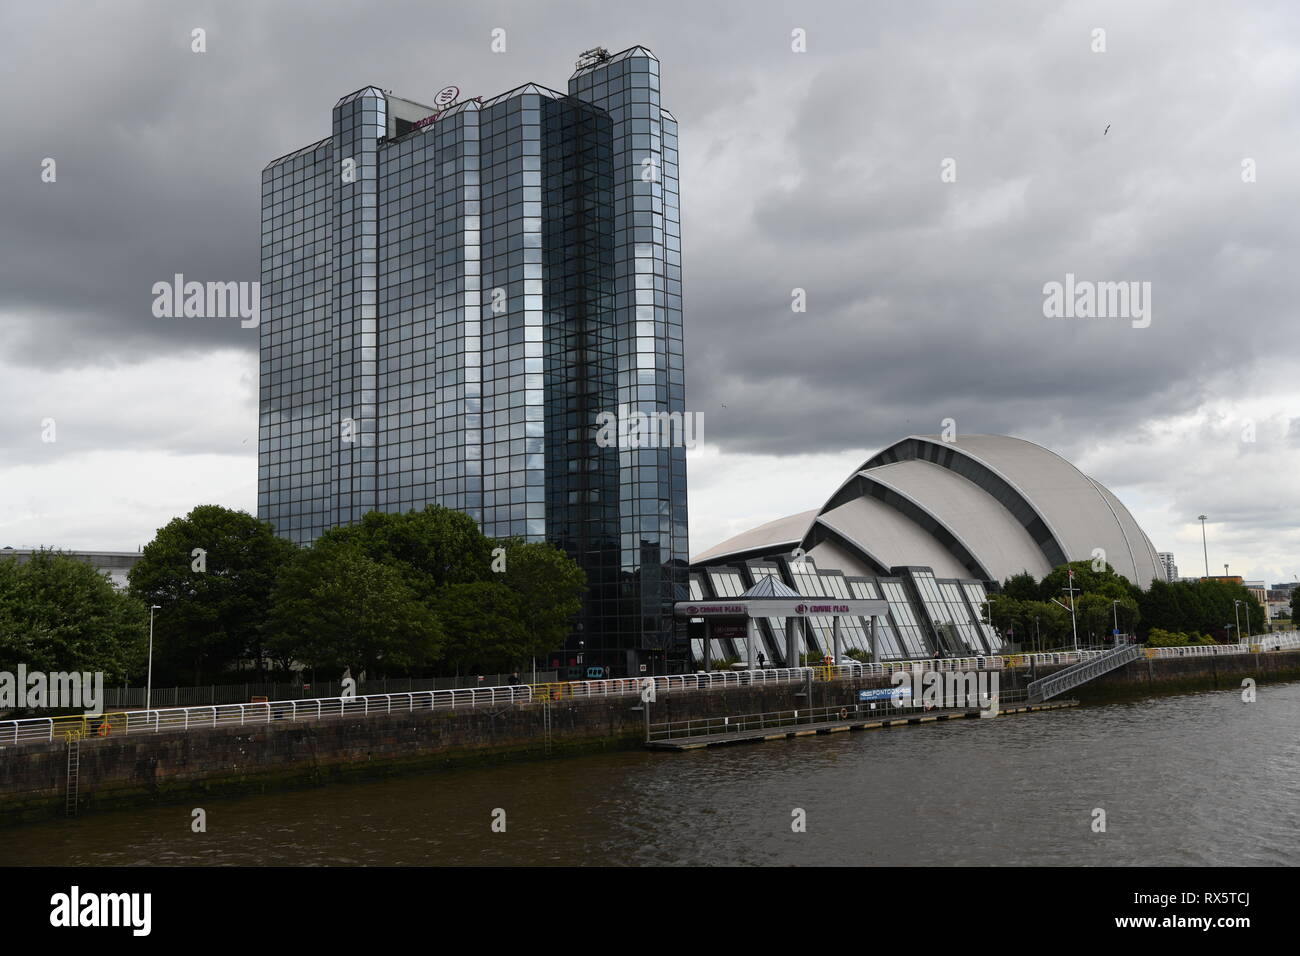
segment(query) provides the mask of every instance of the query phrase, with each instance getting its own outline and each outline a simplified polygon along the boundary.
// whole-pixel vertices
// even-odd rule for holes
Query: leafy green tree
[[[273,593],[269,625],[270,645],[277,657],[294,660],[309,668],[340,672],[346,667],[371,676],[381,676],[425,665],[438,659],[444,640],[441,624],[431,609],[411,590],[396,567],[374,560],[354,541],[321,539],[311,548],[303,551],[283,570]]]
[[[293,544],[276,536],[269,525],[244,512],[213,505],[202,505],[165,525],[145,548],[141,559],[128,574],[131,594],[147,605],[160,605],[155,615],[154,681],[184,680],[198,683],[206,676],[226,670],[242,659],[253,659],[261,672],[263,657],[263,630],[269,609],[269,598],[278,573],[296,550]]]
[[[350,542],[361,548],[371,559],[397,569],[408,587],[442,618],[445,611],[465,615],[464,624],[469,625],[476,606],[486,615],[489,605],[463,604],[465,588],[449,592],[456,585],[489,584],[506,587],[515,597],[512,605],[493,589],[480,590],[480,595],[496,595],[489,604],[494,608],[514,607],[517,619],[514,625],[495,638],[479,624],[459,633],[444,620],[453,643],[444,665],[458,666],[463,670],[491,668],[487,661],[499,661],[509,648],[505,668],[519,666],[564,645],[579,611],[587,580],[580,567],[554,546],[515,539],[498,542],[482,534],[474,520],[462,513],[434,505],[404,514],[368,513],[358,524],[327,531],[317,543]],[[483,634],[484,644],[477,652],[465,643],[464,634]]]
[[[1291,591],[1290,604],[1290,618],[1293,623],[1300,622],[1300,586],[1298,586]]]
[[[1039,582],[1029,572],[1022,572],[1008,578],[1004,585],[1001,593],[1020,602],[1037,600],[1040,596],[1040,589]]]
[[[1071,643],[1072,635],[1069,612],[1058,605],[1045,601],[1011,599],[1005,592],[991,597],[992,623],[1000,635],[1005,639],[1009,630],[1014,631],[1016,642],[1024,646],[1038,646],[1042,648],[1060,647]]]
[[[1176,584],[1155,579],[1147,591],[1143,593],[1139,599],[1141,618],[1145,628],[1174,632],[1182,631],[1190,624],[1184,588]]]
[[[1248,589],[1236,582],[1217,580],[1198,582],[1207,616],[1203,617],[1197,630],[1214,634],[1222,634],[1226,640],[1237,641],[1238,627],[1242,636],[1262,632],[1265,618],[1264,610]],[[1241,601],[1239,606],[1233,602]]]
[[[1186,646],[1191,643],[1187,634],[1180,632],[1171,632],[1158,628],[1152,628],[1147,635],[1147,645],[1151,647],[1169,647]]]
[[[987,608],[983,610],[983,622],[991,625],[1002,640],[1009,640],[1009,630],[1015,633],[1017,641],[1023,640],[1022,624],[1023,620],[1023,602],[1014,598],[1004,592],[990,595]]]
[[[1022,624],[1027,644],[1031,638],[1038,646],[1045,649],[1065,646],[1073,642],[1073,634],[1069,612],[1060,606],[1049,601],[1024,601]]]
[[[1175,602],[1178,612],[1164,623],[1165,629],[1175,632],[1180,632],[1195,629],[1199,631],[1210,617],[1216,616],[1207,604],[1207,592],[1201,586],[1200,582],[1178,582],[1171,585]],[[1160,622],[1152,621],[1153,626]]]
[[[16,558],[0,559],[0,669],[12,672],[22,663],[31,671],[58,672],[102,672],[106,683],[117,683],[143,673],[147,647],[147,610],[141,602],[114,588],[110,580],[89,564],[63,553],[41,550],[20,565]]]
[[[1069,582],[1068,570],[1074,570],[1074,596],[1076,600],[1084,593],[1098,594],[1111,598],[1136,597],[1140,591],[1107,563],[1102,571],[1094,571],[1090,561],[1076,561],[1056,568],[1044,578],[1039,587],[1039,597],[1043,600],[1065,600],[1068,594],[1065,590]]]
[[[440,591],[436,605],[438,615],[446,632],[445,660],[460,673],[497,673],[511,670],[529,657],[527,640],[518,595],[503,583],[492,580],[466,583],[449,584]]]
[[[518,663],[563,647],[581,607],[581,599],[587,585],[585,573],[576,563],[556,547],[546,543],[530,543],[517,538],[504,541],[504,570],[500,579],[517,597],[522,616],[524,644]]]
[[[327,530],[319,540],[325,542],[347,541],[357,544],[373,560],[395,567],[416,596],[430,603],[435,601],[441,589],[447,585],[485,581],[490,578],[494,541],[483,534],[474,519],[466,514],[430,504],[422,511],[411,510],[404,514],[369,511],[358,524]]]
[[[1143,627],[1173,633],[1189,633],[1199,636],[1211,633],[1226,641],[1234,634],[1239,621],[1243,634],[1261,633],[1265,623],[1265,610],[1244,586],[1234,582],[1219,580],[1168,583],[1157,581],[1139,598]]]
[[[1081,635],[1089,635],[1095,643],[1110,634],[1117,618],[1120,630],[1124,633],[1132,633],[1137,622],[1139,613],[1139,606],[1137,601],[1127,596],[1115,598],[1102,594],[1086,594],[1077,601],[1076,614]],[[1111,605],[1114,600],[1119,600],[1119,605]]]

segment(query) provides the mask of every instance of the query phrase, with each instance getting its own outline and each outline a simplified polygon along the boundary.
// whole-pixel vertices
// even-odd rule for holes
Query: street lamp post
[[[1114,626],[1113,636],[1115,644],[1119,645],[1119,631],[1117,617],[1117,608],[1120,601],[1114,599],[1112,603]]]
[[[146,710],[150,709],[151,701],[152,652],[154,625],[154,611],[162,608],[157,605],[151,605],[150,610],[150,623],[147,676],[146,699]]]
[[[1240,635],[1241,633],[1239,616],[1237,607],[1243,603],[1239,600],[1234,599],[1234,618],[1238,641],[1240,641]]]
[[[1205,521],[1207,520],[1207,516],[1203,514],[1198,516],[1202,525],[1203,543],[1203,552],[1205,563],[1205,576],[1209,578],[1208,567],[1208,551],[1206,543]]]

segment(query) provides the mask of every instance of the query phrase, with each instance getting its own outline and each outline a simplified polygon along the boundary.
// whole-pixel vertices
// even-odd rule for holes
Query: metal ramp
[[[1032,703],[1041,702],[1076,687],[1108,672],[1138,659],[1142,656],[1142,648],[1136,644],[1129,644],[1115,649],[1095,658],[1072,665],[1050,676],[1031,682],[1028,686],[1028,700]]]

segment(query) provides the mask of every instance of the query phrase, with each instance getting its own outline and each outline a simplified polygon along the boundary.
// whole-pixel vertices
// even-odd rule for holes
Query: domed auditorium
[[[1155,548],[1127,509],[1110,490],[1052,451],[1023,439],[992,435],[969,435],[951,441],[937,436],[909,436],[882,450],[853,471],[821,507],[772,521],[730,538],[692,558],[689,597],[696,602],[741,597],[770,576],[801,596],[888,601],[890,614],[876,619],[874,647],[868,642],[869,622],[841,622],[843,647],[872,653],[878,659],[997,653],[1005,639],[987,624],[983,605],[991,587],[1022,571],[1040,579],[1062,563],[1100,558],[1142,589],[1162,575]],[[696,662],[743,658],[743,643],[693,627],[691,651]],[[810,617],[801,630],[798,653],[819,656],[830,650],[831,621]],[[769,662],[785,664],[788,644],[776,620],[759,626],[760,651]]]

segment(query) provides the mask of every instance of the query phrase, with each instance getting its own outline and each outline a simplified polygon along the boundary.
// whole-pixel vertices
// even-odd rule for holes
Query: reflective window
[[[330,137],[271,163],[262,176],[258,513],[283,536],[308,544],[329,527],[354,522],[371,510],[398,512],[437,503],[472,515],[488,535],[553,541],[583,566],[589,582],[581,623],[590,661],[622,671],[640,651],[686,658],[686,623],[673,618],[672,603],[688,595],[685,449],[680,444],[632,449],[596,443],[598,414],[685,413],[676,123],[659,108],[659,64],[642,51],[575,74],[565,94],[531,85],[454,109],[418,127],[409,114],[417,105],[368,88],[344,97],[333,109]],[[645,159],[658,170],[657,183],[642,180]],[[388,137],[389,107],[402,114]]]

